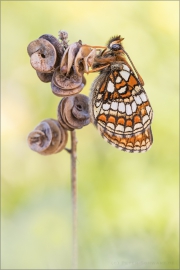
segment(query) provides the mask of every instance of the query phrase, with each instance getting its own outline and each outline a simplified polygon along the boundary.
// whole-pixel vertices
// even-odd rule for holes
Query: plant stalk
[[[77,227],[77,183],[76,170],[76,166],[77,152],[76,154],[77,148],[77,144],[76,133],[74,129],[72,132],[71,130],[71,184],[72,202],[72,265],[73,269],[78,269],[78,246]]]

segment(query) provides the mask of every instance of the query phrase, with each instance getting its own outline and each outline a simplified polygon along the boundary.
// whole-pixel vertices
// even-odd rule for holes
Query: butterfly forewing
[[[137,78],[129,66],[123,62],[115,62],[105,69],[102,72],[94,82],[92,86],[91,109],[92,120],[99,130],[101,134],[108,142],[124,151],[135,152],[139,152],[146,151],[152,143],[152,135],[150,127],[152,121],[153,113],[152,109],[145,91]]]

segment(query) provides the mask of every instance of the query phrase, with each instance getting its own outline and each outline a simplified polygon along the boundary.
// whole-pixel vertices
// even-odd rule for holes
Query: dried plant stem
[[[71,183],[72,201],[72,265],[73,269],[78,269],[78,246],[77,227],[77,187],[76,168],[76,162],[77,156],[76,152],[77,148],[77,144],[76,133],[74,129],[72,132],[71,130]]]

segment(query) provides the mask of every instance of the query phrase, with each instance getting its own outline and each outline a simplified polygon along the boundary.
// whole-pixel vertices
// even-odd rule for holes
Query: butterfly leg
[[[99,71],[100,70],[104,69],[104,68],[109,66],[111,64],[107,64],[107,65],[96,68],[91,70],[85,73],[87,73],[87,74]]]
[[[85,46],[92,48],[96,48],[96,49],[100,48],[107,49],[107,47],[105,46],[93,46],[85,44],[82,45]]]

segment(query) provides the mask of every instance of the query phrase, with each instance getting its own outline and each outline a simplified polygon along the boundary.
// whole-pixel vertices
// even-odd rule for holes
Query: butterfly
[[[91,87],[90,102],[90,112],[92,121],[100,132],[101,136],[109,143],[119,149],[128,152],[133,153],[137,152],[138,153],[147,151],[151,146],[153,142],[153,138],[151,129],[151,125],[153,116],[153,111],[146,93],[143,87],[144,83],[143,80],[135,67],[129,56],[122,46],[122,40],[121,36],[115,36],[109,40],[107,47],[96,56],[92,68],[92,72],[100,71],[99,76],[94,81]],[[126,55],[131,64],[131,66],[127,60]]]

